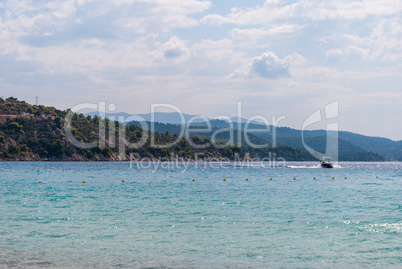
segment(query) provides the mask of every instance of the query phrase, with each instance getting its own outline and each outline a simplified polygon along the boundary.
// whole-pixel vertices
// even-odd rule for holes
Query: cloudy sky
[[[25,0],[0,0],[0,96],[16,96],[33,104],[37,95],[40,103],[64,109],[85,102],[105,101],[116,105],[118,111],[133,113],[149,113],[151,103],[169,103],[177,106],[186,114],[199,114],[210,117],[226,115],[236,117],[238,100],[242,102],[243,118],[261,114],[270,120],[272,116],[287,116],[280,124],[300,129],[309,115],[335,101],[339,101],[339,129],[375,136],[382,136],[397,140],[402,140],[402,0],[346,0],[328,1],[306,0],[295,1],[285,0],[219,0],[213,1],[179,0],[65,0],[61,1]],[[311,128],[325,128],[325,122]]]

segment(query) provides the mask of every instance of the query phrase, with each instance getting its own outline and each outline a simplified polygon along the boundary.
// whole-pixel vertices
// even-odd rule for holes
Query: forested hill
[[[159,159],[168,159],[193,160],[197,155],[201,158],[226,158],[233,160],[237,154],[240,158],[246,158],[246,152],[237,146],[229,145],[222,145],[223,142],[216,141],[222,146],[214,147],[209,138],[192,137],[191,140],[197,147],[192,146],[187,139],[181,139],[175,134],[156,132],[145,130],[135,125],[123,125],[115,121],[103,120],[97,116],[85,116],[81,114],[72,114],[71,124],[65,128],[65,119],[69,112],[50,107],[32,105],[12,97],[5,99],[0,98],[0,160],[11,160],[40,161],[44,160],[61,161],[119,161],[119,144],[124,146],[123,156],[127,161],[131,152],[140,158]],[[257,152],[252,152],[251,157],[258,156],[263,157],[273,151],[277,158],[281,157],[288,161],[294,161],[317,160],[305,150],[286,146],[272,148],[268,147]],[[94,147],[88,148],[74,145],[68,137],[69,132],[79,145],[94,143]],[[177,141],[174,146],[167,148],[160,147]],[[99,131],[101,126],[106,130],[104,138]],[[128,145],[144,142],[140,147],[132,147]],[[151,136],[152,134],[154,144],[160,146],[152,146]],[[125,132],[123,137],[118,135]]]
[[[298,159],[297,155],[305,156],[305,152],[301,131],[283,127],[277,127],[276,134],[276,141],[277,145],[275,148],[269,147],[260,149],[249,147],[244,134],[245,124],[234,124],[232,129],[235,144],[239,145],[237,140],[238,136],[242,138],[241,143],[243,151],[264,156],[269,152],[276,152],[274,151],[286,152],[287,156],[292,155],[294,159]],[[343,139],[338,139],[338,146],[339,153],[338,157],[339,161],[384,161],[383,156],[377,153],[366,150]],[[262,125],[250,124],[247,134],[249,141],[256,145],[268,144],[272,144],[273,139],[272,130]],[[326,152],[327,132],[320,129],[320,131],[306,131],[306,136],[304,140],[305,144],[311,148],[319,152]],[[220,120],[210,120],[210,126],[212,131],[208,132],[194,132],[194,129],[199,129],[206,128],[205,124],[196,123],[190,126],[190,134],[210,139],[215,130],[222,130],[231,126],[227,122]],[[175,134],[179,134],[182,130],[186,128],[181,125],[173,124],[142,122],[131,122],[127,124],[133,124],[139,126],[147,126],[155,131],[162,132],[167,132]],[[229,138],[229,131],[220,132],[215,138],[222,142],[226,142]],[[265,132],[254,132],[258,129],[265,129]]]
[[[130,153],[134,153],[141,158],[173,158],[194,159],[196,154],[217,158],[224,157],[233,159],[237,153],[244,158],[244,155],[239,148],[232,146],[221,148],[216,148],[194,149],[184,138],[171,148],[165,148],[151,147],[151,133],[135,126],[126,126],[110,120],[101,120],[98,116],[91,117],[73,113],[71,125],[68,131],[64,128],[64,122],[69,111],[58,110],[53,107],[37,106],[31,105],[13,98],[7,98],[6,100],[0,99],[0,160],[63,160],[84,161],[88,160],[97,161],[119,161],[119,146],[122,142],[118,134],[124,130],[125,134],[123,144],[126,145],[140,142],[144,133],[145,144],[138,148],[126,147],[124,156],[127,160]],[[176,141],[177,135],[154,133],[154,145],[163,145]],[[87,149],[73,145],[65,134],[70,130],[75,140],[81,143],[96,143],[95,147]],[[105,147],[100,146],[99,124],[105,127]],[[208,144],[207,139],[197,143]]]

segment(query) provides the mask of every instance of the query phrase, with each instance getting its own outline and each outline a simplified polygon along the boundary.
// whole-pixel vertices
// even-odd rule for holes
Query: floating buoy
[[[26,170],[25,172],[27,172]]]
[[[36,171],[39,172],[39,170]]]
[[[314,180],[316,180],[316,177],[314,177]]]
[[[296,177],[294,177],[293,180],[296,180]]]
[[[86,181],[84,179],[82,183],[86,183]]]
[[[122,182],[124,183],[125,181],[123,178]]]
[[[377,176],[376,178],[378,179],[380,177]]]
[[[272,178],[269,179],[272,180]]]
[[[248,178],[246,178],[246,181],[248,181]]]
[[[359,178],[362,179],[362,177]]]
[[[42,182],[43,181],[39,181],[40,185]]]
[[[223,179],[223,181],[226,181],[226,179]]]
[[[332,177],[332,181],[333,180],[336,178]]]
[[[344,178],[347,179],[347,177]]]
[[[195,179],[191,180],[194,182],[195,182]]]

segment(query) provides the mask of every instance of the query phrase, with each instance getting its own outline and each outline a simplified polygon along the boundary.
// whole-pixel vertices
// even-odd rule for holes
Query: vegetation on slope
[[[73,114],[71,124],[66,131],[65,124],[65,119],[69,111],[63,111],[50,107],[31,105],[13,98],[0,99],[0,160],[91,160],[95,161],[106,160],[119,160],[119,145],[124,145],[124,156],[127,160],[132,152],[141,158],[179,158],[194,159],[197,155],[207,157],[235,159],[235,153],[244,158],[245,154],[238,147],[229,145],[221,148],[213,148],[208,139],[192,138],[198,145],[205,145],[201,149],[192,147],[186,139],[178,139],[177,135],[170,135],[168,132],[164,133],[145,131],[136,125],[126,126],[114,121],[104,120],[96,116],[92,117],[79,114]],[[93,148],[85,148],[74,146],[67,137],[66,132],[71,132],[75,140],[83,145],[87,143],[96,143]],[[102,146],[99,125],[105,129],[104,146]],[[144,135],[144,145],[140,147],[129,147],[134,143],[140,142]],[[163,149],[163,145],[178,141],[173,147]],[[152,146],[151,136],[157,146]],[[125,132],[124,138],[118,135]]]
[[[261,148],[255,148],[248,146],[248,141],[245,140],[245,124],[239,124],[235,123],[233,132],[234,144],[239,145],[237,138],[240,132],[242,150],[256,156],[265,157],[271,156],[275,153],[278,156],[282,156],[287,160],[301,160],[305,161],[316,160],[311,154],[306,151],[303,142],[301,131],[285,127],[276,127],[276,147],[272,147],[273,137],[272,129],[267,131],[266,126],[252,123],[248,125],[248,129],[247,136],[250,142],[256,145],[268,144],[272,146]],[[343,139],[339,138],[338,143],[338,161],[384,161],[384,157],[377,153],[366,150]],[[306,131],[304,140],[305,144],[314,150],[323,154],[326,152],[327,132],[322,129],[317,131]],[[201,137],[210,139],[214,131],[220,130],[231,127],[228,123],[222,120],[210,120],[212,132],[190,133]],[[181,132],[182,126],[174,124],[153,123],[154,131],[163,132],[167,131],[178,134]],[[217,140],[225,143],[230,139],[228,131],[221,133],[214,138]],[[206,127],[205,123],[195,123],[189,127],[198,129]],[[128,124],[142,125],[138,122],[132,122]],[[262,132],[254,132],[258,129],[266,129]],[[151,127],[151,122],[146,122],[147,126]]]
[[[250,156],[254,156],[260,158],[271,158],[272,161],[275,155],[275,159],[282,158],[288,161],[317,161],[317,159],[304,149],[296,148],[286,145],[280,145],[273,147],[271,143],[264,139],[263,139],[252,133],[246,133],[240,130],[232,129],[228,129],[229,126],[225,126],[220,123],[223,122],[219,120],[217,121],[212,121],[212,127],[211,131],[195,131],[195,129],[199,130],[207,127],[196,123],[190,127],[189,134],[205,139],[212,140],[216,142],[227,144],[231,140],[232,144],[240,146],[243,152],[247,152]],[[159,132],[167,132],[179,135],[182,131],[182,125],[170,124],[154,123],[152,126],[150,122],[144,122],[150,128],[153,126],[153,130]],[[134,125],[141,126],[141,122],[129,122],[128,125]],[[220,124],[219,126],[224,126],[224,128],[220,128],[216,127],[216,123]],[[253,145],[259,146],[255,148]],[[260,146],[265,145],[267,146],[260,147]]]

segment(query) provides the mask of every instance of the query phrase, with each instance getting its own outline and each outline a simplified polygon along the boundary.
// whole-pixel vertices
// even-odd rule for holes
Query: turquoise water
[[[321,169],[314,163],[291,163],[284,167],[273,168],[227,164],[223,167],[191,163],[186,171],[180,163],[166,163],[156,169],[153,164],[105,163],[88,163],[2,162],[0,166],[0,267],[24,268],[28,267],[165,268],[358,268],[366,267],[387,268],[400,268],[402,264],[402,216],[401,211],[402,163],[341,163],[338,169]]]

